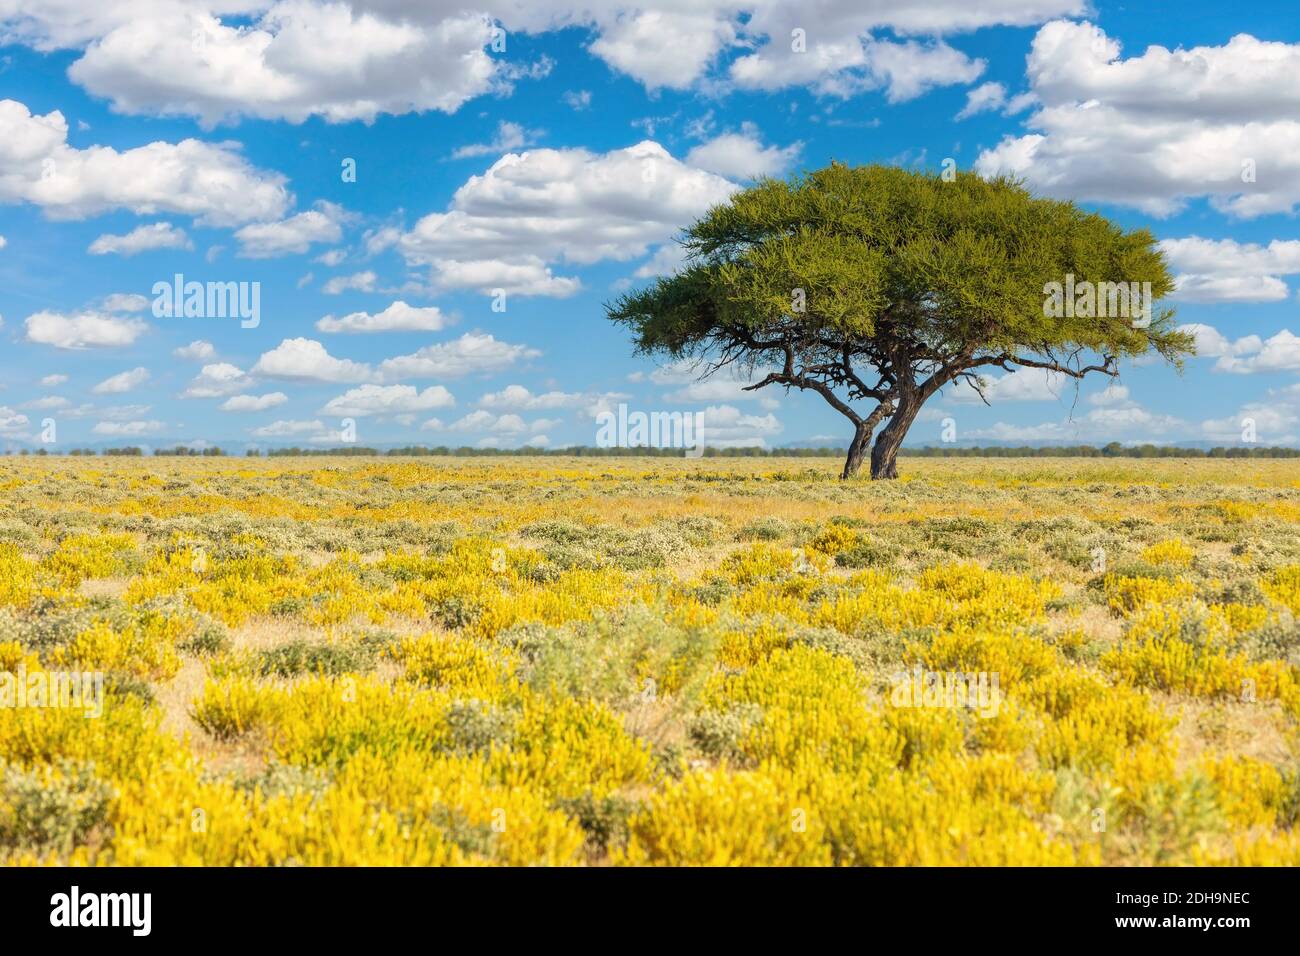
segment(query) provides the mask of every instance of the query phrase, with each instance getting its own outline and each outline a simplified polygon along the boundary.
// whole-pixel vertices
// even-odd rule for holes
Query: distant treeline
[[[1208,449],[1151,445],[1124,446],[1116,441],[1101,447],[1087,445],[1031,447],[1027,446],[1013,447],[1005,446],[976,447],[928,446],[920,448],[901,448],[900,455],[912,457],[941,458],[987,457],[992,458],[1061,458],[1076,457],[1103,458],[1107,457],[1124,458],[1300,458],[1300,448],[1283,447],[1221,446]]]
[[[1299,458],[1300,449],[1287,447],[1221,446],[1208,449],[1151,445],[1128,446],[1113,442],[1103,446],[1082,445],[1037,447],[1023,446],[958,447],[951,446],[903,447],[899,453],[906,457],[938,458]],[[245,453],[249,457],[270,456],[506,457],[542,456],[682,458],[683,449],[642,447],[630,448],[604,448],[585,446],[550,449],[528,447],[505,449],[435,446],[411,446],[381,450],[369,447],[344,446],[328,448],[278,448],[265,451],[250,447]],[[846,451],[841,448],[786,448],[768,449],[748,447],[744,448],[705,448],[703,458],[842,458]],[[231,454],[218,447],[199,449],[178,446],[151,452],[156,456],[219,457]],[[72,449],[62,454],[76,456],[143,456],[143,448],[131,446],[122,448]],[[21,449],[19,455],[39,455],[56,454],[41,448],[33,451]]]

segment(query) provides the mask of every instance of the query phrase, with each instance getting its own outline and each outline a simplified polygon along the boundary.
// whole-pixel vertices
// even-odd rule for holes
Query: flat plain
[[[831,459],[437,458],[5,458],[0,461],[0,673],[103,675],[102,714],[0,699],[0,860],[9,863],[244,865],[781,865],[1294,864],[1300,862],[1300,534],[1300,465],[1290,461],[1093,459],[903,460],[897,482],[839,481]]]

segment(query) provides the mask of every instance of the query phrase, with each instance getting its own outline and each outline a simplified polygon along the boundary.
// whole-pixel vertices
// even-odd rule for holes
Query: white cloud
[[[503,120],[498,122],[496,134],[491,142],[467,145],[456,149],[452,155],[453,160],[485,155],[497,155],[532,145],[541,134],[541,131],[527,129],[519,124]]]
[[[1300,428],[1300,410],[1294,402],[1287,402],[1284,395],[1283,400],[1269,403],[1249,403],[1242,406],[1235,415],[1205,420],[1200,424],[1204,438],[1232,443],[1242,443],[1253,431],[1253,441],[1265,445],[1296,444]]]
[[[664,394],[664,400],[674,402],[760,401],[770,399],[778,390],[774,386],[763,390],[745,391],[745,387],[765,377],[769,370],[765,368],[747,370],[733,364],[710,372],[708,363],[690,359],[684,359],[655,368],[648,377],[653,384],[664,386],[682,386]]]
[[[667,241],[687,222],[728,197],[737,187],[728,180],[677,161],[659,144],[649,141],[599,155],[583,149],[538,149],[503,156],[481,175],[472,177],[456,191],[447,211],[424,216],[407,232],[387,228],[369,238],[372,253],[394,245],[409,264],[432,266],[434,284],[443,289],[468,288],[489,291],[497,287],[516,294],[564,296],[580,288],[576,279],[553,277],[548,266],[555,263],[590,264],[605,259],[625,260],[645,254],[649,246]]]
[[[709,67],[721,51],[736,38],[736,27],[725,14],[711,12],[705,4],[701,12],[667,12],[648,10],[627,13],[614,19],[603,27],[601,34],[590,46],[590,51],[615,69],[632,76],[651,89],[662,88],[683,89],[692,85]]]
[[[355,0],[351,3],[285,0],[227,5],[218,17],[202,2],[147,2],[104,6],[94,10],[62,0],[6,0],[12,10],[5,32],[40,49],[81,48],[85,53],[69,67],[69,77],[110,102],[117,112],[195,115],[208,124],[239,114],[298,122],[314,115],[336,122],[431,110],[453,112],[475,96],[508,91],[515,79],[546,74],[549,61],[528,66],[489,53],[492,19],[454,4],[388,0]],[[731,67],[730,82],[771,87],[801,83],[835,94],[884,85],[899,99],[918,86],[947,81],[962,55],[941,43],[884,43],[870,34],[885,27],[902,36],[944,36],[995,24],[1023,26],[1086,12],[1086,0],[901,0],[891,3],[821,0],[813,15],[801,0],[670,0],[648,7],[623,0],[590,0],[584,3],[504,0],[489,11],[511,35],[576,27],[591,30],[590,53],[651,89],[718,86],[710,77],[735,51],[745,54]],[[792,52],[792,29],[807,28],[807,52]],[[587,105],[585,89],[565,98],[576,108]]]
[[[1176,298],[1193,302],[1264,302],[1285,300],[1288,295],[1288,286],[1281,276],[1300,273],[1300,240],[1272,240],[1267,246],[1230,240],[1214,240],[1192,237],[1162,240],[1159,245],[1173,268],[1178,270]]]
[[[284,393],[276,391],[259,396],[249,395],[239,395],[233,396],[218,406],[220,410],[230,412],[251,412],[260,411],[279,406],[287,402],[289,398]]]
[[[189,361],[205,361],[216,355],[215,347],[209,342],[202,340],[194,340],[186,346],[175,348],[171,354],[177,358]]]
[[[151,410],[151,406],[144,404],[121,405],[111,406],[98,406],[86,403],[73,407],[67,408],[60,414],[65,418],[77,419],[94,417],[107,421],[124,422],[141,418]]]
[[[1057,401],[1070,384],[1065,375],[1044,369],[1021,367],[1008,372],[998,377],[981,376],[984,395],[990,405],[1005,402]],[[982,403],[980,396],[973,386],[963,380],[952,386],[952,391],[945,397],[950,401],[960,404]]]
[[[679,270],[682,265],[686,262],[687,252],[684,247],[676,243],[667,243],[657,248],[651,258],[636,269],[633,274],[633,279],[645,279],[671,275]]]
[[[1233,341],[1224,336],[1214,327],[1203,324],[1186,324],[1178,327],[1178,331],[1193,334],[1197,356],[1218,358],[1244,355],[1258,351],[1263,342],[1258,335],[1249,335]]]
[[[44,376],[40,381],[41,386],[54,387],[65,383],[69,380],[67,375],[57,373]]]
[[[49,218],[79,219],[122,208],[143,216],[167,213],[191,216],[208,225],[229,226],[280,216],[289,201],[283,175],[254,169],[230,143],[212,144],[190,138],[174,144],[159,141],[122,152],[102,145],[79,150],[66,145],[67,123],[60,111],[34,116],[24,104],[7,98],[0,103],[0,202],[29,202],[40,206]]]
[[[1089,396],[1088,400],[1091,404],[1099,406],[1125,406],[1131,403],[1130,393],[1128,387],[1115,383],[1113,378],[1106,388]]]
[[[44,396],[40,398],[26,403],[22,407],[26,409],[37,410],[47,410],[65,408],[71,404],[67,399],[60,396]]]
[[[562,97],[563,102],[575,111],[581,111],[586,109],[590,106],[592,98],[591,92],[587,90],[579,90],[577,91],[566,91]]]
[[[4,249],[7,245],[7,239],[2,235],[0,235],[0,250]]]
[[[757,127],[747,122],[739,133],[723,133],[693,148],[686,157],[686,164],[736,180],[755,179],[767,176],[776,176],[788,169],[798,158],[804,144],[797,142],[786,147],[763,146]]]
[[[262,354],[252,369],[250,373],[268,378],[307,381],[336,382],[359,382],[368,380],[372,374],[369,365],[332,357],[320,342],[305,338],[284,339],[275,349]]]
[[[1267,372],[1300,371],[1300,338],[1284,328],[1274,335],[1261,342],[1258,336],[1249,336],[1245,338],[1249,344],[1245,349],[1238,346],[1227,354],[1222,355],[1216,363],[1215,370],[1243,374]]]
[[[93,255],[117,254],[128,257],[147,251],[162,249],[193,249],[192,245],[185,231],[166,222],[159,222],[140,226],[125,235],[103,234],[93,241],[87,251]]]
[[[136,437],[153,433],[161,430],[165,427],[163,422],[155,420],[139,420],[123,422],[105,421],[98,422],[91,431],[98,435],[122,437]]]
[[[265,438],[284,437],[309,433],[316,433],[323,432],[326,427],[320,420],[278,420],[270,424],[251,429],[249,433],[256,437]]]
[[[385,386],[366,384],[349,390],[343,394],[332,399],[320,410],[322,414],[359,417],[363,416],[421,412],[454,406],[455,402],[454,396],[445,388],[439,385],[430,386],[419,392],[414,386],[402,385],[391,385]]]
[[[391,331],[438,331],[450,324],[450,318],[437,307],[414,307],[398,299],[379,313],[354,312],[337,319],[329,314],[316,322],[316,329],[326,333],[361,333]]]
[[[820,17],[816,31],[822,36],[835,36],[835,40],[810,42],[806,52],[797,52],[788,44],[773,43],[732,62],[729,77],[738,87],[771,91],[805,84],[821,94],[847,98],[864,90],[883,88],[890,103],[913,99],[937,86],[972,83],[983,73],[985,61],[971,58],[941,40],[925,42],[879,40],[852,30],[838,33]],[[782,35],[790,38],[789,28]]]
[[[114,293],[105,297],[100,305],[104,311],[116,313],[127,312],[131,313],[144,311],[150,307],[150,300],[145,296],[134,293]]]
[[[8,437],[25,437],[25,431],[30,422],[28,417],[6,406],[0,406],[0,435]]]
[[[225,23],[202,11],[179,4],[163,6],[108,29],[69,69],[69,77],[95,94],[109,99],[117,112],[143,114],[188,114],[210,124],[238,114],[300,122],[315,114],[330,122],[371,121],[379,114],[434,110],[452,113],[470,98],[508,87],[510,72],[484,49],[491,38],[491,21],[483,14],[407,4],[396,10],[362,2],[355,5],[292,0],[266,4],[251,24]]]
[[[524,386],[513,384],[499,391],[483,395],[477,403],[484,408],[502,410],[527,411],[589,408],[602,402],[627,398],[626,394],[618,393],[601,394],[586,392],[567,393],[560,391],[550,391],[536,395]]]
[[[1175,214],[1193,197],[1208,197],[1213,207],[1241,218],[1294,210],[1300,198],[1300,86],[1293,81],[1300,69],[1300,45],[1263,41],[1242,33],[1222,45],[1173,50],[1154,45],[1138,56],[1122,59],[1120,44],[1092,24],[1056,21],[1043,25],[1033,41],[1027,67],[1029,81],[1042,106],[1027,121],[1034,132],[1006,138],[980,155],[974,167],[983,175],[1010,174],[1023,177],[1033,190],[1056,197],[1130,205],[1158,217]]]
[[[958,438],[1017,442],[1058,441],[1070,442],[1149,441],[1155,443],[1167,443],[1192,434],[1190,423],[1176,417],[1152,412],[1131,403],[1123,407],[1099,407],[1080,417],[1061,421],[1024,425],[999,422],[986,428],[962,429],[959,422]],[[925,435],[914,435],[923,440]]]
[[[126,346],[132,344],[147,328],[145,323],[137,319],[125,319],[91,311],[68,315],[47,311],[42,311],[29,316],[25,321],[26,337],[29,341],[65,349],[77,349]]]
[[[339,294],[344,291],[351,290],[366,292],[373,291],[377,278],[376,273],[367,270],[347,276],[337,276],[330,279],[322,286],[322,291],[327,294]]]
[[[99,394],[116,394],[128,392],[147,381],[151,375],[145,367],[138,367],[131,370],[122,372],[103,380],[92,388],[92,393]]]
[[[766,447],[766,439],[783,431],[783,425],[771,414],[759,416],[744,413],[732,405],[710,405],[703,410],[703,444],[714,447]]]
[[[408,379],[449,378],[477,374],[500,372],[520,362],[540,356],[540,352],[527,346],[503,342],[486,333],[466,333],[457,339],[424,347],[412,354],[383,360],[379,366],[379,376],[387,382]]]
[[[991,81],[970,89],[967,93],[967,100],[961,111],[956,115],[955,119],[961,120],[980,113],[1002,109],[1006,104],[1006,88],[1003,84]]]
[[[236,231],[234,235],[241,245],[238,255],[247,258],[267,258],[306,253],[313,243],[336,243],[343,237],[340,223],[349,218],[342,208],[327,202],[319,202],[316,209],[299,213],[283,220],[248,224]]]
[[[229,363],[213,363],[202,367],[199,374],[179,397],[183,399],[195,399],[223,397],[246,389],[253,384],[244,371]]]

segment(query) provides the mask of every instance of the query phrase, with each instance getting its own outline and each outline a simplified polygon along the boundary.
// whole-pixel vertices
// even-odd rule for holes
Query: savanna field
[[[1294,864],[1300,861],[1300,464],[1288,461],[902,460],[900,481],[840,483],[833,459],[144,459],[8,457],[0,461],[0,673],[103,672],[103,715],[56,707],[0,706],[0,860],[7,864],[190,865],[963,865]],[[898,703],[899,680],[911,674],[983,674],[1001,694],[993,708]]]

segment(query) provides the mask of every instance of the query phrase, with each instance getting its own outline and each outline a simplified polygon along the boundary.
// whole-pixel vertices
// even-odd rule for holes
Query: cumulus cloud
[[[1248,441],[1261,444],[1294,445],[1300,440],[1300,404],[1296,400],[1299,396],[1285,392],[1274,394],[1274,400],[1266,402],[1253,402],[1242,405],[1234,415],[1204,420],[1199,426],[1204,438],[1236,444]]]
[[[744,369],[732,364],[711,372],[707,363],[691,359],[683,359],[656,368],[649,374],[649,380],[657,386],[680,386],[663,394],[666,401],[677,402],[758,401],[766,405],[774,405],[776,391],[771,389],[745,391],[745,387],[767,376],[769,368]]]
[[[1156,443],[1165,443],[1189,436],[1195,432],[1191,424],[1180,418],[1150,411],[1131,403],[1122,407],[1098,407],[1082,416],[1065,420],[1026,425],[998,422],[991,426],[973,429],[959,429],[959,438],[1011,442],[1061,441],[1066,442],[1150,441]]]
[[[450,324],[450,319],[437,307],[414,307],[401,300],[396,300],[381,312],[371,314],[363,311],[351,313],[339,318],[327,315],[316,322],[316,329],[326,333],[362,333],[392,331],[438,331]]]
[[[693,148],[686,157],[686,164],[737,180],[754,179],[781,174],[797,160],[803,145],[797,142],[785,147],[763,146],[757,127],[747,122],[739,132],[723,133]]]
[[[326,427],[321,420],[278,420],[270,424],[251,429],[249,433],[256,437],[267,438],[287,437],[311,433],[320,433],[325,431]]]
[[[128,392],[147,381],[151,375],[145,367],[138,367],[131,370],[119,373],[100,382],[91,389],[92,393],[99,394],[115,394]]]
[[[538,130],[529,130],[519,124],[503,120],[498,122],[496,134],[491,142],[466,145],[455,150],[452,155],[453,160],[486,155],[497,155],[532,145],[542,133]]]
[[[1300,44],[1263,41],[1242,33],[1222,45],[1172,50],[1154,45],[1139,55],[1123,59],[1120,43],[1093,24],[1062,21],[1047,22],[1036,34],[1027,63],[1028,80],[1042,106],[1027,121],[1033,132],[1005,137],[998,145],[981,153],[974,167],[983,175],[1012,174],[1024,178],[1032,189],[1050,196],[1130,205],[1156,216],[1174,215],[1193,197],[1207,197],[1216,209],[1242,218],[1295,210],[1300,198],[1300,89],[1293,79],[1300,69]]]
[[[150,307],[150,300],[145,296],[135,293],[114,293],[105,297],[100,305],[104,311],[114,313],[128,312],[132,313],[144,311]]]
[[[1214,240],[1192,237],[1161,240],[1160,246],[1171,266],[1177,270],[1175,298],[1191,302],[1263,302],[1278,301],[1288,298],[1288,288],[1282,276],[1300,273],[1300,240],[1272,240],[1267,246],[1230,240]]]
[[[189,361],[205,361],[213,357],[216,352],[215,347],[209,342],[202,340],[194,340],[186,346],[175,348],[171,354],[177,358]]]
[[[877,39],[857,32],[833,33],[833,28],[822,21],[817,32],[837,38],[810,43],[805,52],[772,43],[732,63],[729,78],[740,88],[772,91],[792,86],[810,86],[819,93],[847,98],[864,90],[883,88],[890,103],[913,99],[938,86],[971,83],[984,72],[985,61],[971,58],[942,40],[901,42]]]
[[[364,9],[378,4],[291,0],[270,4],[248,25],[225,21],[191,5],[163,5],[105,31],[69,69],[69,78],[109,101],[121,113],[193,115],[209,125],[238,114],[300,122],[315,114],[330,122],[371,121],[379,114],[434,110],[452,113],[470,98],[509,87],[509,71],[484,49],[492,38],[492,23],[485,14],[469,12],[440,15],[438,9],[407,5],[405,10]]]
[[[0,202],[28,202],[39,206],[53,219],[80,219],[121,208],[140,215],[185,214],[207,225],[227,226],[280,217],[290,197],[280,174],[254,169],[230,143],[213,144],[190,138],[174,144],[160,141],[123,151],[101,145],[79,150],[67,145],[67,121],[57,110],[43,116],[32,114],[24,104],[10,99],[0,100]]]
[[[263,354],[251,370],[252,374],[268,378],[304,381],[337,382],[359,382],[368,380],[373,373],[367,364],[332,357],[321,343],[310,339],[299,337],[284,340],[275,348]]]
[[[224,397],[251,387],[252,382],[249,376],[242,370],[230,363],[212,363],[202,367],[199,374],[179,396],[183,399],[194,399]]]
[[[1178,327],[1180,331],[1194,335],[1197,357],[1217,359],[1213,370],[1244,375],[1265,372],[1300,371],[1300,338],[1285,328],[1265,340],[1255,333],[1230,340],[1215,328],[1204,324],[1189,324]]]
[[[1000,111],[1005,115],[1013,115],[1027,108],[1037,101],[1036,93],[1026,92],[1008,98],[1005,85],[997,82],[987,82],[968,90],[966,104],[954,118],[959,121],[984,112]]]
[[[1036,368],[1017,368],[999,376],[981,375],[984,397],[990,405],[1005,402],[1057,401],[1074,380],[1063,374]],[[949,401],[960,404],[982,403],[979,393],[967,381],[963,380],[952,386],[951,391],[944,396]]]
[[[288,396],[282,392],[277,391],[258,396],[252,395],[239,395],[233,396],[218,406],[220,410],[230,412],[252,412],[264,410],[284,404],[288,401]]]
[[[612,18],[604,25],[600,35],[590,46],[591,52],[615,69],[632,76],[651,89],[665,88],[682,89],[689,87],[709,68],[721,51],[735,40],[738,28],[725,13],[709,11],[706,5],[700,12],[668,12],[652,10],[631,11]]]
[[[761,416],[746,413],[732,405],[710,405],[703,410],[703,444],[714,447],[766,447],[768,439],[781,432],[783,427],[779,420],[771,413]]]
[[[365,292],[373,291],[378,276],[372,271],[367,270],[346,276],[337,276],[330,279],[322,286],[322,291],[327,294],[335,295],[350,290]]]
[[[190,114],[209,124],[240,114],[299,122],[313,115],[334,122],[429,110],[452,112],[477,96],[506,92],[521,78],[546,74],[549,62],[524,65],[490,54],[493,24],[489,16],[452,5],[389,0],[294,0],[221,8],[200,1],[109,4],[93,10],[60,0],[9,0],[6,33],[39,49],[76,48],[84,51],[68,70],[71,78],[125,113]],[[972,66],[965,56],[941,41],[882,41],[873,32],[888,29],[901,36],[942,37],[995,24],[1024,26],[1087,11],[1087,0],[896,0],[890,3],[822,0],[812,18],[801,0],[709,0],[639,6],[626,0],[599,0],[577,4],[563,0],[504,0],[489,11],[510,33],[541,33],[577,26],[591,31],[590,54],[651,90],[734,85],[774,88],[799,83],[833,95],[882,86],[897,100],[942,82],[967,82]],[[565,100],[585,107],[588,91],[578,91]],[[796,28],[805,34],[797,53],[791,35]]]
[[[0,435],[7,437],[25,437],[27,428],[29,424],[29,417],[9,407],[0,405]]]
[[[540,356],[541,352],[528,346],[504,342],[487,333],[466,333],[457,339],[424,347],[411,354],[387,359],[380,363],[378,371],[380,377],[387,381],[428,378],[451,378],[469,375],[500,372],[520,362]]]
[[[103,234],[91,243],[87,251],[93,255],[117,254],[128,257],[147,251],[162,249],[193,249],[192,244],[184,230],[165,222],[159,222],[141,226],[124,235]]]
[[[1261,341],[1258,336],[1247,336],[1244,341],[1248,344],[1242,346],[1243,339],[1233,344],[1232,351],[1220,356],[1214,370],[1242,374],[1273,372],[1300,371],[1300,338],[1287,329],[1283,329],[1274,335]]]
[[[68,382],[68,376],[63,374],[55,374],[45,375],[40,380],[40,385],[48,387],[54,387]]]
[[[249,224],[236,231],[235,236],[241,245],[238,255],[247,258],[267,258],[306,253],[313,243],[337,243],[342,237],[341,224],[349,217],[341,207],[327,202],[319,202],[316,208],[278,221]]]
[[[612,403],[629,397],[626,393],[564,392],[555,390],[537,394],[522,385],[512,384],[501,390],[483,395],[477,403],[483,408],[501,410],[527,411],[571,409],[587,410],[593,417],[597,412],[606,408]]]
[[[25,321],[26,337],[28,341],[64,349],[119,347],[130,345],[143,334],[147,327],[145,323],[137,319],[125,319],[94,311],[86,311],[70,315],[47,311],[42,311],[29,316]]]
[[[410,265],[431,266],[434,284],[443,289],[503,289],[510,293],[563,297],[579,290],[578,279],[552,275],[550,266],[558,263],[589,264],[605,259],[625,260],[645,254],[650,246],[668,240],[687,222],[728,197],[737,187],[727,179],[678,161],[657,143],[648,141],[599,155],[584,149],[538,149],[504,155],[483,174],[471,177],[454,195],[447,211],[424,216],[408,231],[384,229],[369,238],[371,252],[394,246]]]
[[[321,410],[322,414],[359,417],[363,416],[421,412],[454,406],[455,402],[454,396],[442,385],[429,386],[422,391],[411,385],[392,385],[384,386],[369,384],[351,389],[329,401]]]
[[[163,422],[155,420],[136,420],[123,422],[107,421],[100,421],[92,429],[93,433],[98,435],[118,437],[136,437],[151,434],[162,430],[165,426]]]

